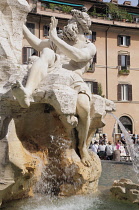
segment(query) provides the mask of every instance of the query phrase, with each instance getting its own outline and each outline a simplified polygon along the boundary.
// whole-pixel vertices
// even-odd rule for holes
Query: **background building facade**
[[[31,32],[41,39],[47,39],[49,35],[49,26],[51,15],[59,19],[57,30],[59,32],[71,17],[70,12],[72,8],[80,9],[84,6],[87,7],[92,23],[91,27],[92,35],[85,35],[96,45],[97,53],[87,73],[84,74],[84,78],[91,90],[92,94],[98,94],[115,102],[116,106],[116,112],[114,113],[121,121],[129,132],[139,134],[139,52],[139,7],[131,6],[131,1],[125,1],[123,5],[118,5],[118,0],[113,0],[108,4],[100,0],[92,1],[87,1],[77,0],[76,3],[72,0],[57,1],[45,0],[40,1],[32,0],[28,0],[29,4],[31,5],[32,9],[28,16],[26,25],[30,30]],[[112,140],[112,134],[121,132],[113,116],[107,114],[106,118],[106,126],[102,129],[98,129],[98,133],[106,133],[109,140]],[[22,60],[23,64],[27,64],[28,57],[35,53],[39,55],[40,53],[31,48],[28,42],[24,38],[23,43],[23,53]]]

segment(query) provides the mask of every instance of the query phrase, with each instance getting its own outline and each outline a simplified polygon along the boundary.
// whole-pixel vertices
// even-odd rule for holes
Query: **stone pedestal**
[[[120,160],[120,150],[115,150],[113,154],[113,160],[119,162]]]

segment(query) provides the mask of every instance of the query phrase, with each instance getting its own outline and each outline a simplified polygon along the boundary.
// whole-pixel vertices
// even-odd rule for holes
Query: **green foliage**
[[[134,21],[133,20],[133,18],[131,14],[127,13],[126,19],[130,22]]]
[[[96,15],[99,17],[103,17],[103,14],[99,13]]]
[[[108,16],[105,14],[101,15],[105,18]]]
[[[98,13],[96,12],[96,8],[93,8],[95,9],[91,12],[89,12],[89,16],[90,15],[94,17],[101,17],[109,19],[117,20],[121,20],[120,21],[124,19],[125,21],[132,22],[133,20],[132,15],[127,12],[126,10],[122,9],[119,8],[118,5],[116,5],[112,3],[106,3],[107,7],[105,9],[104,13],[102,12],[103,13]]]
[[[121,70],[119,72],[120,75],[126,74],[129,74],[131,72],[129,70],[125,69]]]
[[[56,5],[57,4],[50,3],[49,6],[49,8],[53,10],[54,12]]]
[[[70,13],[73,8],[69,6],[63,5],[60,6],[62,11],[66,13]]]
[[[66,13],[70,13],[73,8],[69,6],[57,4],[49,3],[49,8],[53,10],[54,11],[56,9],[60,11],[62,11]]]
[[[93,17],[97,17],[99,15],[97,13],[93,11],[94,12],[89,12],[89,16],[90,15]]]
[[[89,12],[89,16],[90,15],[94,17],[97,17],[98,15],[96,12],[96,8],[93,8],[95,9],[91,12]]]
[[[132,15],[127,12],[126,10],[120,9],[119,10],[118,6],[112,3],[106,3],[108,7],[107,12],[107,13],[111,15],[112,19],[120,20],[125,19],[126,21],[130,21],[131,23],[132,19]]]
[[[108,8],[107,12],[109,12],[107,13],[111,15],[112,19],[120,19],[121,17],[120,11],[117,5],[116,5],[112,3],[107,3]]]

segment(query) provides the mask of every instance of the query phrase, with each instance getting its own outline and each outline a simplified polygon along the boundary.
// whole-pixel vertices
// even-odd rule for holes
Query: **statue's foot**
[[[67,121],[74,129],[78,124],[78,120],[76,116],[72,115],[68,115],[67,117]]]
[[[12,88],[12,92],[13,94],[16,98],[21,106],[21,107],[26,108],[28,108],[30,105],[31,99],[30,95],[26,89],[24,88],[20,82],[16,81],[17,82],[13,84],[11,88]]]
[[[90,157],[84,156],[85,157],[81,158],[82,163],[86,166],[89,167],[91,166],[91,157],[89,156]]]
[[[86,148],[84,151],[80,152],[81,157],[81,161],[85,166],[90,167],[91,165],[92,159],[87,150]]]

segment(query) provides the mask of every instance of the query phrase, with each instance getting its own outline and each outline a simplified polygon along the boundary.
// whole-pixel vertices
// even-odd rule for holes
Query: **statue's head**
[[[74,19],[77,23],[79,29],[81,27],[84,33],[90,33],[90,30],[89,29],[91,25],[91,20],[89,16],[86,11],[88,10],[84,7],[83,7],[82,11],[77,10],[75,9],[71,11],[72,16],[71,20]]]
[[[91,25],[91,21],[89,16],[86,12],[86,8],[83,8],[83,11],[81,11],[74,9],[71,11],[72,17],[68,22],[68,25],[64,27],[63,32],[63,38],[66,39],[72,40],[76,40],[78,32],[82,30],[82,33],[90,34],[91,30],[90,32],[89,28]]]

